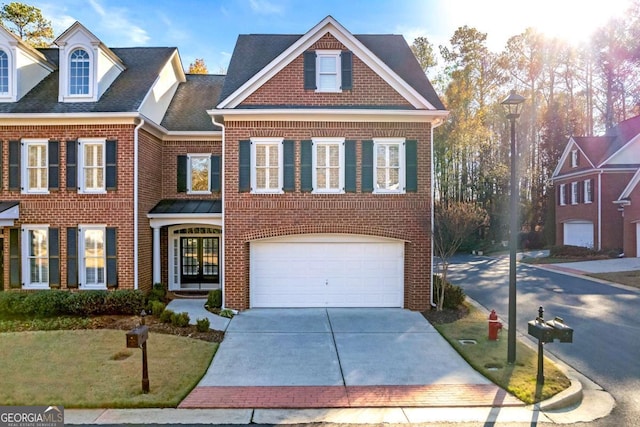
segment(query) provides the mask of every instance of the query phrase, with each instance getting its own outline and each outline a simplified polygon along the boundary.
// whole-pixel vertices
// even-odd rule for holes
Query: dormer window
[[[347,90],[351,90],[353,86],[352,80],[352,64],[353,56],[350,51],[330,50],[317,50],[304,52],[304,88],[308,90],[315,90],[316,92],[337,93]]]
[[[571,167],[574,168],[578,167],[579,163],[578,150],[572,150],[571,153]]]
[[[0,94],[9,94],[9,75],[10,71],[9,64],[9,60],[8,56],[6,52],[0,49]]]
[[[89,95],[90,91],[90,61],[89,54],[84,49],[77,49],[72,52],[70,59],[69,88],[69,94],[73,96],[76,95]]]

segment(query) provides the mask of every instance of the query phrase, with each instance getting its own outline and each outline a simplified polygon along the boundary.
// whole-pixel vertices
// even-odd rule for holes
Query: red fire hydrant
[[[488,339],[494,341],[498,339],[498,334],[502,329],[503,325],[499,320],[498,322],[498,317],[495,311],[496,310],[492,310],[489,316],[489,320],[488,327],[489,328],[488,335]]]

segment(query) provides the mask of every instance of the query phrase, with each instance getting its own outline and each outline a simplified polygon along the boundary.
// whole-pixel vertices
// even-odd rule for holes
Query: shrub
[[[207,301],[207,306],[210,308],[221,308],[222,304],[222,290],[220,289],[215,289],[217,290],[213,290],[209,291]]]
[[[155,283],[147,297],[148,301],[164,301],[166,296],[166,288],[164,284],[162,283]]]
[[[466,295],[461,287],[447,282],[445,285],[444,299],[443,308],[455,309],[465,301]],[[443,279],[439,276],[434,276],[434,289],[435,293],[434,298],[434,303],[438,304],[438,298],[439,296],[437,290],[441,285]]]
[[[145,296],[142,292],[135,290],[113,290],[115,291],[106,292],[103,309],[99,311],[102,314],[121,314],[136,315],[140,314],[144,307]]]
[[[149,307],[149,312],[155,316],[159,316],[162,314],[166,307],[164,303],[160,301],[151,301]]]
[[[171,317],[171,324],[178,327],[185,327],[189,326],[190,318],[187,312],[182,312],[180,313],[173,313]]]
[[[197,319],[196,322],[196,330],[199,332],[208,332],[210,328],[210,322],[208,318],[204,318],[202,319]]]
[[[171,323],[172,319],[172,317],[175,313],[172,310],[166,309],[160,314],[160,321],[163,323]]]
[[[220,316],[223,317],[229,318],[233,318],[234,314],[232,310],[228,309],[225,309],[220,312]]]

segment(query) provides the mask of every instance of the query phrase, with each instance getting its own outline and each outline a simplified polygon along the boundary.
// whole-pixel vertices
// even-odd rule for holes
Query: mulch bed
[[[145,316],[145,323],[151,332],[175,335],[197,339],[210,342],[221,343],[224,337],[224,331],[210,330],[206,332],[198,332],[195,325],[190,325],[186,327],[178,327],[174,326],[169,323],[161,323],[158,318],[152,316]],[[106,329],[129,330],[134,328],[140,324],[141,316],[109,315],[91,316],[89,328],[96,329]]]
[[[462,305],[455,309],[445,308],[441,311],[437,311],[435,308],[422,312],[423,316],[432,324],[443,324],[455,322],[457,320],[466,317],[469,313],[468,307]]]

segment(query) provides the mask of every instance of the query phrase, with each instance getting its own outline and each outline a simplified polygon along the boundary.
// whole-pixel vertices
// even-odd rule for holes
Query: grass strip
[[[488,332],[487,319],[484,314],[474,307],[470,306],[468,316],[451,323],[438,324],[434,325],[441,334],[461,355],[474,369],[527,404],[531,404],[549,398],[570,386],[570,380],[549,359],[545,358],[544,365],[544,373],[545,379],[544,386],[539,390],[537,386],[537,352],[518,340],[516,347],[516,361],[513,365],[507,364],[507,330],[503,330],[498,341],[488,341]],[[459,340],[474,340],[477,344],[462,344]]]

